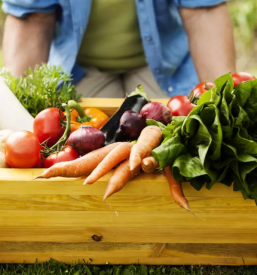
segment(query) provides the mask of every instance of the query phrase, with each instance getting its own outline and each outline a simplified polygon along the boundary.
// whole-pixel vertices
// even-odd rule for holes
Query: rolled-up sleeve
[[[228,1],[224,0],[174,0],[174,2],[177,6],[182,7],[190,8],[207,7],[214,6]]]
[[[2,9],[4,13],[10,14],[17,17],[25,17],[30,13],[40,12],[41,13],[51,13],[56,11],[59,5],[58,4],[58,0],[3,0]]]

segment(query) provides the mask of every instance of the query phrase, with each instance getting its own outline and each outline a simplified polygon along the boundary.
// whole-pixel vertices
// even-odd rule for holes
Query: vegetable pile
[[[115,114],[110,118],[100,110],[96,108],[82,108],[72,97],[79,99],[71,86],[67,83],[57,89],[58,81],[51,79],[50,75],[64,81],[69,80],[69,76],[62,75],[61,71],[45,66],[36,68],[35,73],[31,73],[23,80],[20,89],[16,79],[7,74],[5,76],[13,90],[17,88],[16,95],[31,113],[35,116],[34,123],[34,133],[26,131],[13,132],[6,130],[0,132],[0,140],[1,150],[5,152],[0,157],[0,164],[2,168],[9,166],[15,168],[48,168],[38,178],[48,179],[54,177],[76,177],[87,176],[83,185],[91,185],[113,169],[113,173],[109,180],[103,197],[104,201],[113,194],[119,191],[132,179],[142,172],[153,173],[163,170],[170,188],[171,195],[176,203],[183,208],[191,212],[188,202],[183,193],[181,182],[188,181],[196,190],[200,190],[204,185],[209,189],[216,183],[222,183],[229,186],[233,184],[234,190],[242,193],[244,198],[254,199],[257,204],[257,80],[251,75],[246,73],[226,74],[216,79],[214,83],[199,83],[191,92],[189,96],[179,95],[170,99],[167,105],[157,102],[151,102],[141,84],[133,92],[125,98],[123,103]],[[43,99],[47,93],[47,100],[53,93],[53,98],[47,104]]]

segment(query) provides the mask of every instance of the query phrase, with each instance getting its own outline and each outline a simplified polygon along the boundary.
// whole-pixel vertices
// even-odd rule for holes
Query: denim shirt
[[[157,82],[163,91],[171,97],[175,95],[182,94],[188,95],[190,91],[199,81],[189,50],[188,40],[178,10],[179,7],[192,8],[214,6],[227,0],[134,0],[136,3],[140,31],[147,62]],[[17,17],[24,17],[30,13],[37,12],[49,13],[50,12],[57,12],[58,16],[58,21],[56,25],[56,33],[51,45],[49,59],[49,63],[54,65],[61,66],[66,73],[72,73],[75,85],[85,74],[84,70],[77,65],[76,60],[82,39],[86,29],[90,13],[91,0],[4,0],[2,7],[4,12]]]

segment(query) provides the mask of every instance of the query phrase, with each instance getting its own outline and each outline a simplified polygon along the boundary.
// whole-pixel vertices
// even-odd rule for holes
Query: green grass
[[[52,260],[42,264],[37,263],[33,264],[0,264],[0,275],[17,275],[15,274],[24,275],[46,275],[50,274],[57,275],[148,275],[146,274],[155,275],[169,274],[172,275],[253,275],[257,274],[257,266],[241,267],[231,267],[209,266],[188,266],[184,267],[162,266],[129,265],[127,266],[110,266],[112,265],[97,266],[81,264],[66,264]]]

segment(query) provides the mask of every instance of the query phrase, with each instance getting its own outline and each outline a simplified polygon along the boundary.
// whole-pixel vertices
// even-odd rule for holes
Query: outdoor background
[[[228,0],[230,11],[234,26],[235,39],[237,54],[237,71],[245,71],[251,73],[257,77],[257,0]],[[2,40],[4,24],[5,16],[1,11],[0,14],[0,66],[2,66]],[[222,60],[219,61],[222,62]]]

